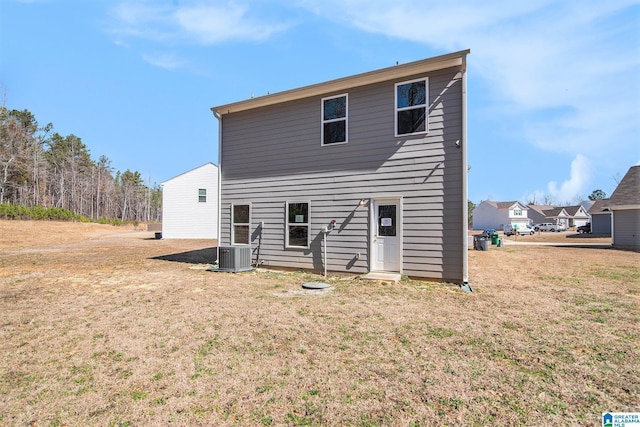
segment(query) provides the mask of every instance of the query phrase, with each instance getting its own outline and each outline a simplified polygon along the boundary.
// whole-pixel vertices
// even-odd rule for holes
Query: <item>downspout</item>
[[[463,229],[462,238],[463,257],[462,268],[462,281],[461,288],[468,291],[472,290],[468,282],[468,192],[468,173],[467,138],[467,72],[466,53],[462,57],[462,64],[461,68],[462,74],[462,137],[461,145],[462,155],[462,183],[463,189],[462,193],[463,197],[462,202],[462,231]]]
[[[613,210],[609,209],[610,213],[610,218],[611,238],[611,245],[614,246],[615,246],[615,239],[614,220],[614,215]]]
[[[214,116],[218,122],[218,189],[217,200],[218,204],[217,217],[217,236],[216,259],[216,263],[219,263],[219,253],[221,234],[221,198],[222,194],[221,192],[222,186],[221,182],[222,172],[222,116],[219,112],[212,108],[212,112]]]

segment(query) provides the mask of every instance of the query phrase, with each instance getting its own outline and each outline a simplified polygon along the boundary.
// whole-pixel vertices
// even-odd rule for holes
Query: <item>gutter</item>
[[[217,236],[216,259],[216,263],[219,263],[219,253],[221,234],[221,210],[222,202],[221,204],[222,192],[222,183],[221,185],[222,177],[222,116],[219,112],[212,108],[212,112],[214,116],[218,121],[218,195],[217,199],[218,205],[217,216],[218,214],[217,229]]]
[[[471,51],[467,51],[462,56],[462,63],[461,67],[462,75],[462,140],[460,146],[462,153],[462,179],[463,193],[462,208],[462,231],[463,229],[462,238],[463,259],[462,268],[462,277],[463,283],[459,286],[464,290],[471,291],[468,281],[468,191],[468,164],[467,141],[467,71],[466,55]]]

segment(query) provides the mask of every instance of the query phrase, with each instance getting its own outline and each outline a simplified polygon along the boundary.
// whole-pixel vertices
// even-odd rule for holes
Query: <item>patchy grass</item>
[[[54,225],[50,236],[46,228],[29,224],[12,229],[12,241],[28,242],[16,246],[0,243],[0,425],[249,425],[264,426],[287,425],[413,426],[436,425],[597,425],[602,411],[639,411],[640,379],[639,272],[640,254],[612,250],[524,246],[468,252],[473,293],[463,292],[454,285],[406,279],[397,284],[365,281],[353,276],[321,277],[307,273],[267,270],[238,274],[211,273],[195,263],[164,261],[157,257],[209,248],[212,242],[154,240],[149,233],[92,224]],[[330,292],[314,294],[299,293],[301,283],[324,280],[334,287]],[[0,222],[0,236],[6,236],[11,225]]]

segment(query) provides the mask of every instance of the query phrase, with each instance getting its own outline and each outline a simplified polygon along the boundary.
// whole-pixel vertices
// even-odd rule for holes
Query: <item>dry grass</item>
[[[599,425],[602,411],[640,411],[640,368],[640,254],[609,249],[586,249],[543,246],[513,246],[469,253],[473,293],[466,293],[452,285],[405,280],[399,284],[363,281],[355,277],[330,277],[333,290],[319,294],[300,292],[302,282],[325,280],[312,274],[265,271],[237,274],[207,272],[212,242],[152,240],[153,233],[100,225],[15,222],[0,221],[0,424],[11,425],[343,425],[360,426],[479,425]]]

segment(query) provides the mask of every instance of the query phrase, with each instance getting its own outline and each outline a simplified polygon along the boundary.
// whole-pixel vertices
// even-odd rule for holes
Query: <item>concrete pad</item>
[[[379,280],[399,282],[401,280],[401,276],[399,273],[377,272],[370,272],[360,278],[371,280]]]

